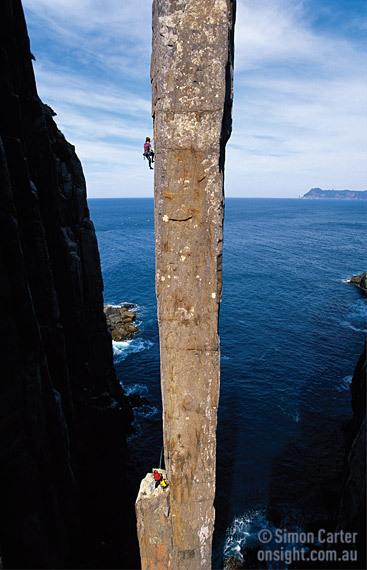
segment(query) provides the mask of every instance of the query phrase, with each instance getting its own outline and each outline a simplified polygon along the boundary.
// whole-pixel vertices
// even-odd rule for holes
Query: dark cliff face
[[[347,528],[358,532],[358,545],[361,555],[360,560],[364,565],[359,567],[365,567],[366,561],[365,536],[366,530],[366,384],[367,380],[366,375],[367,368],[366,349],[365,347],[354,372],[352,383],[352,399],[353,417],[347,429],[347,440],[344,475],[344,480],[337,518],[337,526],[342,529]]]
[[[268,510],[268,518],[276,527],[283,528],[291,525],[315,532],[322,528],[333,531],[357,532],[356,539],[351,550],[357,550],[357,561],[346,564],[345,562],[335,563],[335,568],[366,568],[366,550],[365,546],[366,524],[366,375],[367,367],[365,347],[355,367],[351,388],[352,417],[348,418],[335,416],[327,419],[317,416],[312,416],[312,426],[301,424],[302,433],[300,438],[295,438],[274,463]],[[317,570],[330,567],[330,561],[317,564]],[[295,564],[295,568],[311,568],[310,561],[303,565]],[[334,545],[340,552],[346,545],[339,543]],[[318,429],[315,433],[315,424]]]
[[[120,542],[122,530],[117,520],[125,510],[122,473],[125,459],[126,435],[132,415],[113,370],[111,338],[107,330],[103,306],[101,269],[94,227],[89,217],[84,176],[73,146],[66,141],[53,120],[53,111],[41,102],[37,94],[26,27],[20,0],[2,0],[0,8],[0,339],[1,360],[0,395],[0,552],[5,567],[59,567],[106,564],[111,567],[116,563],[108,554],[118,531]]]

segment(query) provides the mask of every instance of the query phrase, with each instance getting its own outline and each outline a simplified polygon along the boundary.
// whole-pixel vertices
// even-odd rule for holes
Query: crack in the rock
[[[188,216],[190,217],[179,219],[169,218],[169,221],[179,222],[183,222],[191,220],[194,217],[192,216]]]

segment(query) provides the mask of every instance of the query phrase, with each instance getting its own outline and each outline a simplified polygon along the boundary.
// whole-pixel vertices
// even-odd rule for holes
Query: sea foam
[[[342,392],[350,390],[351,385],[352,381],[352,377],[351,374],[340,379],[339,380],[337,384],[336,388],[338,392]]]
[[[134,353],[138,353],[149,349],[153,346],[153,342],[149,340],[140,338],[134,338],[134,339],[123,341],[112,341],[114,359],[115,363],[121,362],[127,358],[130,354]]]
[[[367,333],[367,304],[365,299],[360,299],[353,304],[350,308],[346,317],[341,323],[341,325],[347,327],[356,332]]]
[[[136,384],[123,385],[124,390],[126,395],[129,396],[133,395],[142,396],[148,394],[148,388],[146,385],[142,384],[138,384],[134,383]]]
[[[244,561],[244,554],[246,549],[253,547],[258,543],[258,532],[262,529],[268,528],[270,525],[266,518],[265,510],[252,510],[252,509],[235,518],[230,527],[227,529],[223,553],[224,560],[232,557],[242,562]]]

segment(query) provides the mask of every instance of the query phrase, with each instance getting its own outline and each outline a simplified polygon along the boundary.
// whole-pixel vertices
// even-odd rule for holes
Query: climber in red
[[[153,169],[151,165],[154,161],[154,152],[151,143],[150,137],[146,137],[146,140],[144,144],[144,151],[143,156],[148,159],[149,167],[151,169]]]
[[[168,487],[168,483],[166,479],[164,479],[162,474],[155,469],[153,471],[153,476],[155,483],[155,487],[156,489],[159,485],[160,486],[164,489],[165,489]]]
[[[159,485],[162,478],[163,478],[161,472],[160,474],[157,470],[153,470],[153,475],[155,483],[155,487],[156,489]]]

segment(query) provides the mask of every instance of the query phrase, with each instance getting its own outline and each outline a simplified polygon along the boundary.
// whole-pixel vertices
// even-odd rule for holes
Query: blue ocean
[[[218,427],[215,562],[219,567],[223,556],[240,556],[254,528],[267,524],[267,514],[272,501],[292,512],[292,506],[302,492],[302,480],[311,463],[327,466],[330,449],[326,436],[324,445],[319,445],[320,436],[351,415],[350,382],[366,333],[366,301],[357,288],[347,283],[348,277],[366,270],[365,237],[367,233],[366,203],[353,201],[282,199],[230,199],[226,199],[223,266],[223,299],[220,318],[222,374]],[[99,243],[105,288],[105,302],[112,304],[127,302],[136,304],[140,331],[134,340],[113,344],[118,377],[128,393],[142,396],[143,405],[135,409],[135,429],[130,439],[133,474],[137,482],[159,462],[162,442],[161,410],[159,376],[159,348],[155,298],[153,199],[93,199],[89,204]],[[293,488],[295,480],[301,487]]]

